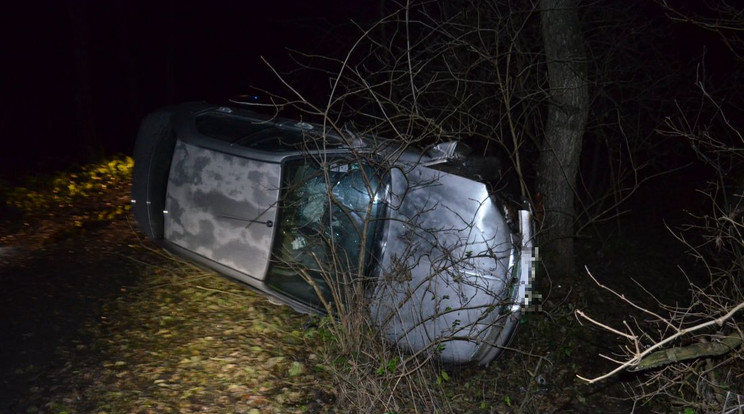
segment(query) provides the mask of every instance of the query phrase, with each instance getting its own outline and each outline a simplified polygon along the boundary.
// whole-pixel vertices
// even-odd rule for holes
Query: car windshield
[[[274,289],[312,306],[321,307],[320,295],[332,301],[331,288],[327,282],[333,280],[334,287],[363,275],[373,262],[376,238],[381,221],[377,220],[383,213],[381,177],[374,167],[357,160],[329,160],[322,162],[305,159],[286,161],[283,170],[282,193],[271,263],[265,283]]]

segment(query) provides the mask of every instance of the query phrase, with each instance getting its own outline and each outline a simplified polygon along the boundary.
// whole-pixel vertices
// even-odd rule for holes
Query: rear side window
[[[228,143],[232,145],[238,145],[259,150],[271,152],[285,152],[302,150],[309,142],[317,140],[318,136],[311,131],[289,126],[279,128],[272,122],[257,121],[225,114],[207,113],[196,118],[196,127],[199,133]]]

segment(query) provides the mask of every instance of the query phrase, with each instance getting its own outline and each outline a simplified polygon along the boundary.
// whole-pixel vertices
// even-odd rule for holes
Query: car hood
[[[488,348],[483,343],[495,340],[500,330],[501,309],[508,305],[514,249],[512,235],[501,212],[494,203],[485,184],[422,166],[415,166],[406,171],[400,168],[391,170],[388,210],[379,262],[379,274],[372,305],[372,314],[390,340],[410,349],[424,349],[429,343],[444,361],[465,362],[479,359],[477,354]]]

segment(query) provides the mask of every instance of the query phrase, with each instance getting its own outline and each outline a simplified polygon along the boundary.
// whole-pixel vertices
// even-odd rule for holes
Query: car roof
[[[332,152],[336,150],[351,150],[370,151],[380,139],[369,135],[363,136],[344,129],[343,134],[331,126],[263,115],[246,109],[215,105],[199,102],[180,105],[174,117],[174,127],[179,138],[197,145],[205,146],[231,153],[271,161],[278,162],[286,156],[293,153],[298,155],[312,151]]]

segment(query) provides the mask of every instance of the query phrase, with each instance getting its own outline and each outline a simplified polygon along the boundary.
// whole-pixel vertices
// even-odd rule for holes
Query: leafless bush
[[[337,406],[344,412],[364,413],[374,406],[384,412],[423,412],[446,411],[441,389],[436,391],[438,374],[435,364],[430,363],[433,354],[422,353],[410,354],[385,342],[376,325],[370,318],[370,303],[373,299],[375,283],[366,274],[370,251],[360,248],[358,257],[350,255],[343,243],[333,235],[319,231],[316,236],[321,243],[313,249],[311,263],[286,263],[312,287],[327,315],[320,320],[318,330],[326,344],[325,365],[330,368],[336,387]],[[323,189],[321,194],[305,195],[322,199],[321,215],[328,215],[330,222],[342,220],[338,215],[359,214],[367,219],[357,228],[345,228],[343,231],[357,233],[361,247],[367,245],[370,229],[374,227],[373,203],[369,203],[364,211],[347,211],[332,191],[336,183],[329,179],[329,171],[333,168],[330,160],[318,158],[317,162]],[[351,159],[363,165],[385,161],[371,159],[368,154],[351,154]],[[376,194],[378,190],[371,175],[363,175],[365,191],[369,194]]]
[[[273,95],[274,101],[269,105],[279,108],[294,107],[306,116],[322,120],[332,128],[345,128],[395,139],[408,145],[428,146],[444,141],[465,141],[483,154],[498,154],[504,161],[504,175],[512,179],[502,184],[512,186],[520,199],[529,199],[536,208],[538,218],[542,217],[542,201],[533,191],[548,99],[547,82],[539,26],[539,10],[536,3],[483,0],[458,0],[445,3],[426,1],[404,2],[371,27],[365,28],[342,58],[295,53],[298,65],[317,75],[315,83],[327,82],[324,100],[313,99],[295,83],[286,82],[290,95]],[[585,174],[574,191],[580,202],[576,222],[577,234],[627,213],[622,207],[643,184],[660,173],[646,174],[649,162],[634,157],[641,150],[650,150],[654,144],[640,123],[660,105],[636,98],[630,106],[643,109],[633,114],[609,96],[624,93],[636,96],[638,91],[620,91],[631,82],[614,78],[628,57],[630,33],[617,37],[624,29],[620,26],[634,11],[620,11],[615,21],[592,21],[585,26],[592,27],[589,41],[605,52],[595,56],[592,91],[595,109],[588,129],[600,148],[589,158],[594,165],[585,169]],[[633,80],[641,88],[665,88],[667,84],[649,70],[641,72],[649,79]],[[622,85],[615,90],[608,90],[609,85]],[[313,83],[312,90],[317,92],[319,86]]]
[[[314,62],[308,69],[317,72],[329,81],[327,100],[320,102],[307,95],[300,84],[295,84],[278,74],[289,91],[286,95],[271,95],[273,100],[269,105],[277,109],[291,108],[307,118],[321,122],[327,130],[351,143],[359,136],[380,136],[397,143],[394,152],[376,151],[391,157],[373,162],[391,165],[406,146],[427,147],[446,141],[466,141],[482,155],[505,154],[506,168],[515,179],[512,189],[520,197],[529,197],[527,165],[535,160],[541,119],[539,102],[546,98],[541,86],[545,80],[539,69],[539,39],[532,38],[540,32],[529,28],[537,11],[533,6],[510,7],[486,1],[424,2],[402,5],[370,28],[360,28],[360,35],[344,58],[299,55]],[[385,343],[377,325],[369,322],[369,285],[361,266],[353,266],[343,254],[315,262],[331,295],[322,295],[318,280],[301,268],[295,269],[317,290],[330,317],[325,319],[322,326],[330,335],[328,360],[338,381],[339,404],[349,411],[366,412],[372,407],[395,412],[452,412],[440,386],[449,378],[440,365],[432,362],[439,346],[445,346],[448,340],[477,339],[467,326],[453,327],[452,338],[441,338],[427,349],[411,354]],[[507,180],[494,183],[501,189],[507,186]],[[492,311],[492,307],[483,309],[484,316]],[[333,246],[335,240],[327,239],[326,244]],[[417,229],[433,233],[437,229]],[[326,198],[334,200],[330,191]]]
[[[330,130],[352,142],[355,136],[368,134],[394,139],[404,146],[429,146],[446,141],[466,141],[481,153],[504,155],[504,176],[514,176],[514,185],[507,179],[497,184],[501,189],[512,185],[519,198],[531,199],[540,214],[540,203],[529,190],[536,179],[534,170],[540,146],[547,102],[547,82],[542,54],[537,5],[528,3],[469,0],[405,2],[370,28],[363,28],[346,55],[339,58],[298,53],[298,63],[327,81],[327,96],[321,101],[311,98],[300,84],[285,80],[287,95],[270,94],[273,100],[269,105],[277,109],[291,107],[304,117],[319,120]],[[341,318],[329,320],[326,326],[334,332],[340,354],[364,358],[347,360],[351,365],[338,372],[341,383],[351,371],[357,380],[348,384],[350,396],[361,389],[368,391],[351,405],[362,408],[385,401],[385,408],[398,411],[402,406],[395,393],[401,390],[417,390],[425,403],[419,407],[442,409],[435,392],[425,385],[438,376],[438,369],[427,363],[428,355],[407,356],[387,348],[370,332],[374,331],[365,318],[367,309],[363,300],[349,301],[360,306],[348,309],[341,297],[363,298],[363,276],[339,272],[334,266],[323,273],[330,280],[346,280],[340,286],[349,291],[333,293],[333,299],[326,303],[330,311],[340,310]],[[600,221],[612,219],[624,212],[618,208],[647,178],[640,173],[644,166],[631,156],[646,142],[633,141],[622,129],[619,140],[607,142],[611,185],[586,185],[586,190],[576,194],[584,198],[579,231]],[[609,113],[619,120],[624,115],[615,107]],[[611,189],[600,194],[592,192],[595,186]],[[604,138],[613,135],[603,128]],[[335,258],[333,263],[341,263],[344,258]]]
[[[343,58],[298,54],[300,61],[313,59],[313,65],[306,68],[324,75],[329,80],[327,101],[315,104],[292,85],[292,98],[275,97],[277,105],[301,107],[306,114],[320,117],[331,126],[340,119],[349,120],[348,126],[361,133],[369,133],[397,140],[408,145],[428,146],[444,141],[466,141],[482,152],[503,152],[520,181],[528,180],[525,164],[535,160],[534,148],[540,139],[541,103],[545,101],[544,76],[541,71],[539,34],[535,29],[537,9],[533,6],[508,6],[494,2],[462,0],[445,4],[424,1],[405,4],[368,29],[360,29],[361,34]]]
[[[615,357],[602,356],[617,364],[613,370],[594,378],[581,378],[591,383],[599,381],[624,370],[645,372],[631,390],[633,397],[641,401],[662,398],[674,405],[696,409],[705,412],[738,412],[744,408],[739,394],[744,390],[744,378],[741,373],[744,366],[744,325],[741,321],[744,308],[744,183],[740,178],[744,159],[744,139],[713,96],[699,83],[706,108],[713,108],[705,122],[699,117],[694,121],[681,110],[679,116],[667,118],[662,134],[687,139],[701,162],[713,171],[707,187],[699,190],[706,196],[709,207],[707,211],[690,215],[691,222],[674,235],[683,243],[707,276],[701,283],[689,277],[690,303],[685,306],[667,305],[657,300],[657,310],[642,306],[598,282],[590,275],[599,286],[638,310],[640,317],[620,326],[609,326],[580,311],[576,314],[581,321],[587,321],[626,340]]]

